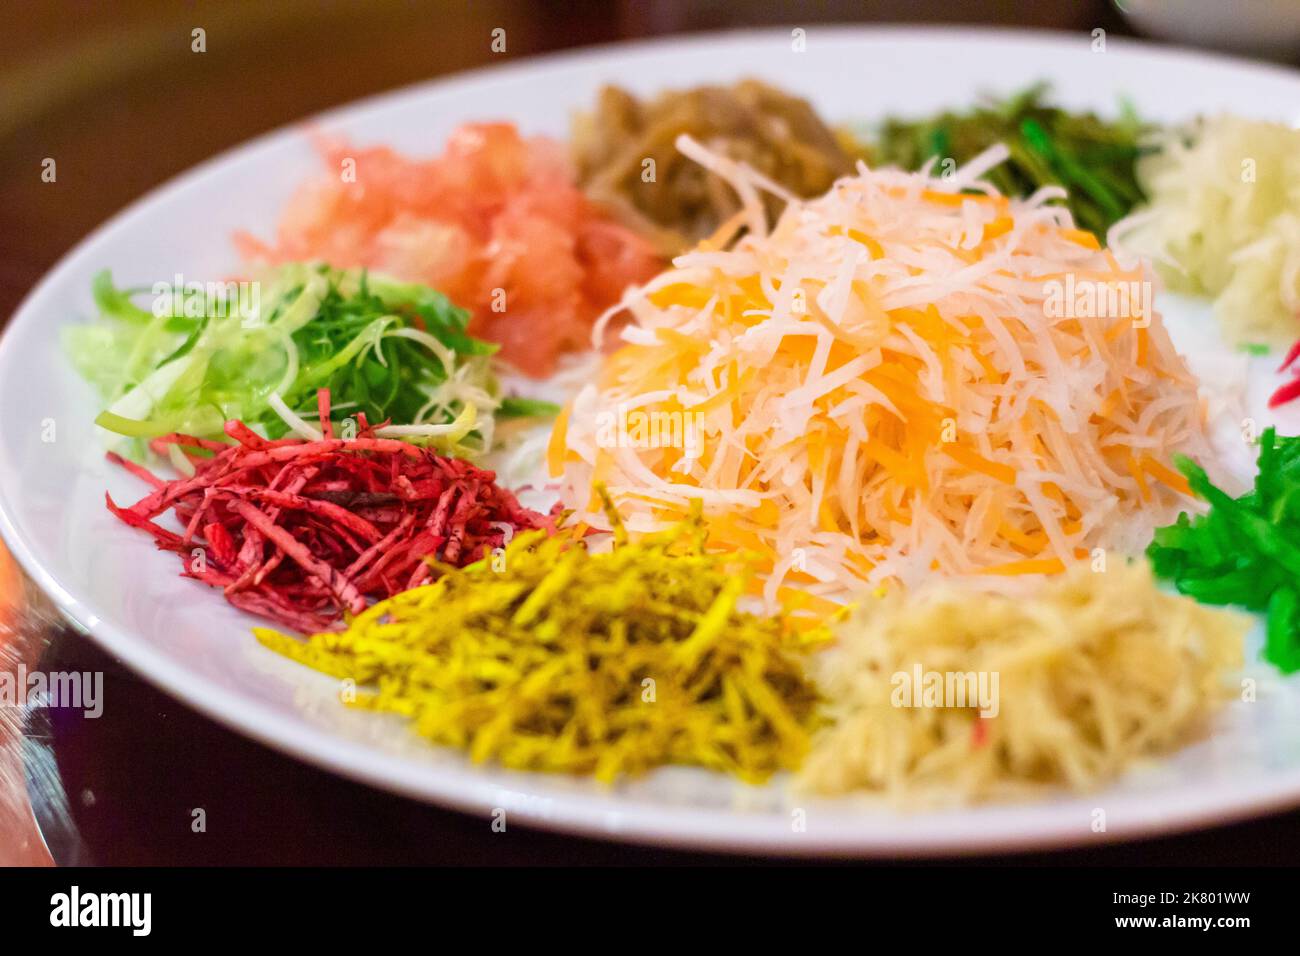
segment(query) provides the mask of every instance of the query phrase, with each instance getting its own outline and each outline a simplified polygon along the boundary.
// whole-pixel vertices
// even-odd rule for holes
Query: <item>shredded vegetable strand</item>
[[[1060,569],[1095,547],[1141,548],[1153,527],[1175,515],[1187,485],[1168,464],[1173,453],[1205,449],[1204,421],[1196,384],[1146,297],[1150,274],[1099,249],[1092,234],[1075,229],[1066,209],[986,194],[960,194],[944,179],[862,167],[820,199],[791,203],[768,235],[748,235],[727,251],[700,246],[623,301],[635,321],[622,332],[624,347],[607,358],[601,379],[579,393],[553,433],[549,461],[567,504],[600,528],[592,481],[606,481],[634,531],[653,531],[681,518],[695,498],[704,501],[714,545],[757,548],[767,560],[769,602],[789,583],[825,594],[892,577],[913,583],[932,573],[1036,573]],[[759,179],[746,172],[734,184],[743,197]],[[735,172],[735,164],[717,158],[710,167],[720,175]],[[980,169],[1001,154],[977,159]]]
[[[655,538],[629,543],[620,537],[612,551],[589,552],[573,533],[549,538],[531,532],[520,535],[499,552],[461,570],[449,569],[436,583],[397,595],[356,617],[344,633],[319,633],[305,641],[266,629],[255,632],[265,645],[300,662],[371,689],[357,703],[408,716],[419,733],[437,743],[465,749],[476,762],[491,759],[517,769],[591,774],[606,782],[668,763],[703,765],[757,783],[778,770],[794,770],[803,759],[816,721],[816,693],[802,670],[802,653],[826,638],[820,628],[799,633],[782,617],[760,617],[738,610],[748,562],[705,552],[699,513]]]
[[[1228,675],[1242,664],[1243,637],[1250,621],[1243,615],[1210,609],[1156,588],[1149,565],[1116,562],[1103,573],[1081,564],[1024,598],[987,593],[945,581],[906,595],[895,591],[879,600],[869,599],[838,629],[836,646],[817,661],[815,673],[828,698],[833,725],[819,735],[801,778],[806,788],[828,794],[859,790],[883,792],[898,800],[947,802],[1024,796],[1056,785],[1085,791],[1113,779],[1140,756],[1161,752],[1188,741],[1232,696]]]

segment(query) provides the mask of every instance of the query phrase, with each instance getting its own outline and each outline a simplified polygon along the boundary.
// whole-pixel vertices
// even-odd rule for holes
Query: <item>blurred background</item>
[[[503,59],[488,49],[491,29],[506,28],[509,60],[572,47],[678,33],[780,24],[919,22],[1140,34],[1242,49],[1254,54],[1292,59],[1300,44],[1296,26],[1300,0],[961,0],[609,0],[569,0],[547,3],[518,0],[215,0],[7,0],[0,13],[0,320],[6,319],[35,280],[94,225],[168,177],[251,136],[358,97]],[[58,188],[36,189],[42,157],[59,158]],[[193,29],[203,28],[207,50],[200,55],[191,51]]]
[[[188,167],[262,132],[365,95],[504,59],[489,50],[491,30],[506,28],[509,60],[585,45],[689,32],[781,24],[916,22],[1144,35],[1227,48],[1295,63],[1299,0],[1057,0],[824,0],[790,3],[773,0],[567,0],[540,4],[534,0],[190,0],[6,0],[0,7],[0,325],[44,273],[85,234],[125,205]],[[102,669],[114,698],[131,702],[98,721],[77,723],[74,715],[0,708],[0,863],[216,863],[637,861],[690,858],[532,833],[507,842],[484,840],[480,823],[364,789],[295,763],[215,726],[138,681],[61,624],[0,548],[0,670],[61,661],[68,669]],[[1278,845],[1263,823],[1141,846],[1072,854],[1112,862],[1265,861]],[[197,791],[212,805],[246,820],[244,845],[169,841],[181,794]],[[58,184],[41,184],[41,160],[57,157]],[[203,29],[204,52],[192,51],[195,29]],[[383,828],[363,825],[378,816]]]
[[[0,315],[7,319],[30,286],[92,227],[163,180],[249,137],[354,98],[503,59],[488,48],[493,27],[507,29],[509,60],[572,47],[681,32],[781,23],[922,21],[1128,32],[1123,16],[1106,0],[1055,3],[1036,0],[830,0],[796,3],[767,0],[659,0],[569,0],[547,4],[525,0],[180,0],[6,0],[0,13]],[[58,188],[38,188],[41,158],[58,158]],[[206,52],[191,52],[191,31],[205,30]]]

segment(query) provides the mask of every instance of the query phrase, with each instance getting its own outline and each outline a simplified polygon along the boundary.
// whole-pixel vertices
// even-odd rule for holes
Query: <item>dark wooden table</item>
[[[0,13],[0,315],[6,319],[41,275],[94,226],[168,177],[250,136],[360,96],[488,62],[491,30],[506,28],[510,59],[549,50],[676,31],[787,22],[913,20],[979,22],[1125,33],[1123,22],[1104,0],[1075,3],[922,0],[834,1],[813,5],[711,0],[696,3],[494,2],[418,3],[410,0],[233,2],[11,0]],[[494,835],[485,821],[424,806],[330,776],[226,731],[131,675],[83,637],[66,629],[15,571],[0,546],[0,666],[105,672],[105,695],[115,703],[96,721],[70,711],[0,712],[0,864],[49,862],[110,864],[697,863],[732,859],[624,846],[518,829]],[[1020,857],[1025,862],[1140,863],[1292,863],[1300,846],[1300,815],[1292,814],[1200,834],[1120,846]],[[207,833],[192,832],[190,811],[206,808]],[[41,181],[42,162],[56,159],[57,182]],[[194,29],[204,29],[206,53],[191,50]]]

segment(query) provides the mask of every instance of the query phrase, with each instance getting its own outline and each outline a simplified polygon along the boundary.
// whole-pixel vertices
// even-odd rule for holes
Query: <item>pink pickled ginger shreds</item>
[[[336,139],[320,143],[325,172],[300,186],[284,213],[273,245],[241,233],[235,240],[245,258],[273,262],[323,260],[336,267],[365,267],[402,279],[430,284],[473,313],[470,333],[502,345],[501,356],[531,376],[549,374],[560,354],[589,348],[592,323],[628,286],[651,277],[663,264],[646,242],[606,217],[576,188],[563,145],[543,137],[523,138],[510,123],[465,124],[453,133],[443,154],[429,159],[414,159],[386,147],[358,148]]]

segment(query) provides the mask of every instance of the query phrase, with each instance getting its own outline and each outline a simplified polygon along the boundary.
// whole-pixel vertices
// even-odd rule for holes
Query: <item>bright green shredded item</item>
[[[1263,657],[1287,674],[1300,669],[1300,436],[1277,436],[1271,427],[1260,436],[1257,478],[1252,491],[1235,499],[1212,484],[1201,466],[1180,455],[1175,460],[1195,493],[1212,505],[1207,514],[1193,518],[1181,514],[1175,524],[1159,529],[1147,553],[1158,576],[1171,580],[1180,592],[1208,604],[1237,606],[1268,614]]]
[[[822,627],[800,632],[789,615],[759,616],[736,609],[749,581],[751,557],[704,553],[704,526],[698,513],[677,528],[630,543],[615,514],[614,550],[593,554],[569,531],[555,537],[530,532],[516,537],[505,550],[463,569],[446,569],[436,583],[397,594],[353,619],[345,632],[296,637],[261,628],[254,632],[263,645],[309,666],[369,689],[357,705],[407,715],[418,732],[436,744],[465,749],[476,763],[491,760],[514,769],[594,775],[605,783],[665,764],[688,764],[726,771],[752,783],[799,766],[808,751],[819,699],[802,665],[805,652],[829,639]]]

